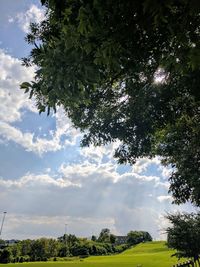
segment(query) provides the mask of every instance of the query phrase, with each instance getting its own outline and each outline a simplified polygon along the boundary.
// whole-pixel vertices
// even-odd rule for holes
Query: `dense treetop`
[[[134,163],[138,158],[160,156],[164,163],[172,166],[173,172],[170,178],[170,188],[176,203],[181,203],[189,200],[200,206],[200,115],[200,92],[199,88],[200,80],[200,5],[198,0],[168,0],[164,1],[152,0],[103,1],[99,0],[41,0],[42,4],[47,7],[46,19],[40,24],[32,24],[30,33],[25,40],[34,46],[29,56],[23,60],[25,66],[36,65],[36,77],[31,83],[24,82],[21,86],[27,92],[36,99],[37,105],[40,112],[55,110],[57,106],[63,106],[67,114],[72,120],[74,126],[80,128],[85,134],[82,141],[82,145],[101,145],[120,140],[120,144],[115,153],[120,163]]]

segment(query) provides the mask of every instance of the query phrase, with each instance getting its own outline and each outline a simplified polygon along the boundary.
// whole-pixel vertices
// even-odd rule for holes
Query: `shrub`
[[[12,255],[11,251],[7,248],[6,248],[0,251],[0,263],[8,263],[12,261]]]
[[[114,248],[115,253],[120,253],[127,249],[129,246],[127,244],[124,244],[116,246]]]

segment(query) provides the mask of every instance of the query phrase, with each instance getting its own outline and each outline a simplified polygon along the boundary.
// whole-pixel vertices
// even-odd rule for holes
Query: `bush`
[[[83,245],[84,246],[80,245],[76,245],[72,247],[71,252],[72,250],[72,255],[75,256],[82,256],[86,255],[86,256],[90,255],[89,250],[89,248],[87,246]]]
[[[95,250],[93,251],[97,252],[93,255],[106,255],[107,254],[107,250],[102,246],[98,245],[95,245]]]
[[[19,260],[20,263],[23,263],[24,262],[24,258],[22,257],[20,257]]]
[[[114,251],[113,245],[109,243],[104,243],[103,246],[106,250],[106,254],[112,254]]]
[[[12,261],[12,255],[11,251],[7,248],[0,251],[0,263],[8,263]]]
[[[127,244],[124,244],[116,246],[115,245],[114,250],[115,253],[120,253],[127,249],[128,249],[129,246]]]

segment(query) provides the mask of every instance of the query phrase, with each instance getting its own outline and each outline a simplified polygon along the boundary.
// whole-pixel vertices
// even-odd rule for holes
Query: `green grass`
[[[136,266],[145,267],[170,267],[174,264],[177,263],[177,259],[171,256],[173,253],[173,251],[168,249],[165,245],[165,242],[152,242],[141,244],[129,249],[122,253],[117,255],[105,256],[94,256],[86,258],[81,260],[77,260],[66,262],[45,262],[27,263],[7,264],[6,267],[14,267],[14,266],[18,267],[22,266],[23,267],[48,267],[52,266],[59,267],[115,267],[138,267]],[[0,264],[0,267],[4,265]]]

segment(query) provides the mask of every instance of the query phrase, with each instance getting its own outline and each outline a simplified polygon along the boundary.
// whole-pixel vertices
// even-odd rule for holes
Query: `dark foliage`
[[[199,37],[200,27],[200,3],[196,0],[140,0],[132,1],[72,0],[68,1],[45,0],[41,1],[47,8],[47,17],[40,25],[32,24],[31,31],[27,36],[26,41],[34,46],[29,57],[24,59],[24,65],[37,65],[35,80],[30,83],[25,82],[20,86],[27,92],[36,99],[39,112],[55,110],[57,106],[63,106],[67,114],[72,120],[75,126],[86,132],[82,141],[82,146],[95,145],[102,145],[119,140],[120,144],[114,153],[120,163],[134,163],[138,158],[160,156],[163,160],[163,164],[169,165],[174,169],[170,179],[170,189],[176,203],[183,203],[189,200],[195,204],[200,206],[200,108],[200,41]]]
[[[178,252],[173,255],[176,256],[180,259],[181,258],[193,258],[194,262],[198,262],[200,264],[199,260],[200,254],[200,213],[196,214],[191,213],[193,214],[169,214],[167,217],[171,223],[173,225],[167,229],[168,237],[168,245],[169,247],[177,250],[177,251]]]

